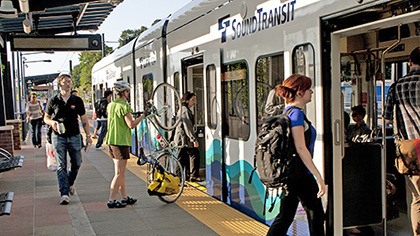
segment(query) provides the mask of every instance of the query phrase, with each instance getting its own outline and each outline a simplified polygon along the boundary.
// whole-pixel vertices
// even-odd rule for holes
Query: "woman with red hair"
[[[303,108],[310,102],[313,92],[311,88],[312,83],[311,79],[303,75],[295,74],[289,77],[280,85],[276,86],[276,94],[285,99],[286,105],[284,113],[287,113],[291,124],[291,132],[297,159],[295,161],[295,172],[293,180],[288,185],[288,189],[287,194],[284,190],[280,198],[280,211],[272,223],[267,235],[286,235],[289,228],[293,221],[299,203],[300,201],[307,214],[310,235],[314,235],[321,236],[325,235],[324,230],[324,214],[322,204],[320,198],[325,194],[326,188],[323,178],[312,160],[314,151],[314,147],[316,136],[316,131],[304,114]]]

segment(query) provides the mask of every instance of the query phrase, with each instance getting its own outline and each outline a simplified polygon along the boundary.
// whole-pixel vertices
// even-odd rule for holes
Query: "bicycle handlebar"
[[[166,112],[170,107],[169,105],[163,105],[161,109],[158,110],[152,103],[152,101],[150,101],[146,103],[146,106],[144,111],[134,112],[132,112],[133,117],[136,118],[143,114],[145,114],[146,117],[152,116],[156,116],[160,117],[160,115]]]
[[[132,116],[135,118],[139,117],[140,116],[145,112],[141,111],[139,112],[132,112]]]

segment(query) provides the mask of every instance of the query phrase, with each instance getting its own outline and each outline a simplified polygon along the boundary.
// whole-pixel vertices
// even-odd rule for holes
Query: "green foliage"
[[[80,86],[80,78],[81,70],[81,66],[80,64],[75,66],[72,69],[72,73],[73,87],[75,88],[79,88]]]
[[[91,73],[93,65],[99,61],[102,57],[102,52],[81,52],[79,55],[79,65],[74,66],[72,69],[73,86],[75,89],[79,87],[79,91],[84,91],[88,93],[91,91],[91,86],[92,82],[91,77]],[[105,45],[105,53],[109,53],[112,49],[112,48]]]
[[[143,26],[142,25],[140,29],[134,29],[136,30],[129,29],[122,31],[122,32],[119,39],[118,38],[119,46],[120,47],[126,44],[136,37],[140,35],[143,31],[147,30],[147,27]]]
[[[79,79],[80,87],[85,91],[89,91],[91,87],[92,82],[91,81],[91,73],[93,65],[99,61],[102,57],[101,52],[83,52],[79,54],[80,67],[78,69],[80,73],[79,75]]]

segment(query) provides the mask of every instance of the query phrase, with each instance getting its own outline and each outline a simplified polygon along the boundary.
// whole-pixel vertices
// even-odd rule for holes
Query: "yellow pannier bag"
[[[148,192],[150,196],[157,195],[168,195],[175,194],[179,193],[180,178],[171,173],[168,172],[164,170],[161,166],[158,165],[154,168],[153,173],[153,178],[152,182],[148,185]]]

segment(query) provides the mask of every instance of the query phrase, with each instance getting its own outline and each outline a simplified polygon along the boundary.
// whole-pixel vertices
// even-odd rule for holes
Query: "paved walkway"
[[[136,204],[122,209],[109,209],[106,205],[109,193],[109,185],[113,175],[113,163],[106,151],[99,151],[93,148],[86,152],[82,152],[83,158],[82,166],[75,184],[76,194],[70,197],[70,204],[66,206],[59,205],[59,195],[56,174],[46,168],[45,142],[43,148],[35,149],[29,144],[23,145],[21,150],[15,151],[15,155],[25,155],[23,167],[0,174],[0,192],[15,192],[11,215],[0,217],[0,235],[100,235],[264,235],[268,227],[239,212],[202,192],[191,187],[186,188],[181,198],[174,204],[165,204],[156,197],[148,196],[144,178],[145,168],[137,166],[133,157],[129,162],[126,176],[127,194],[140,200]]]

